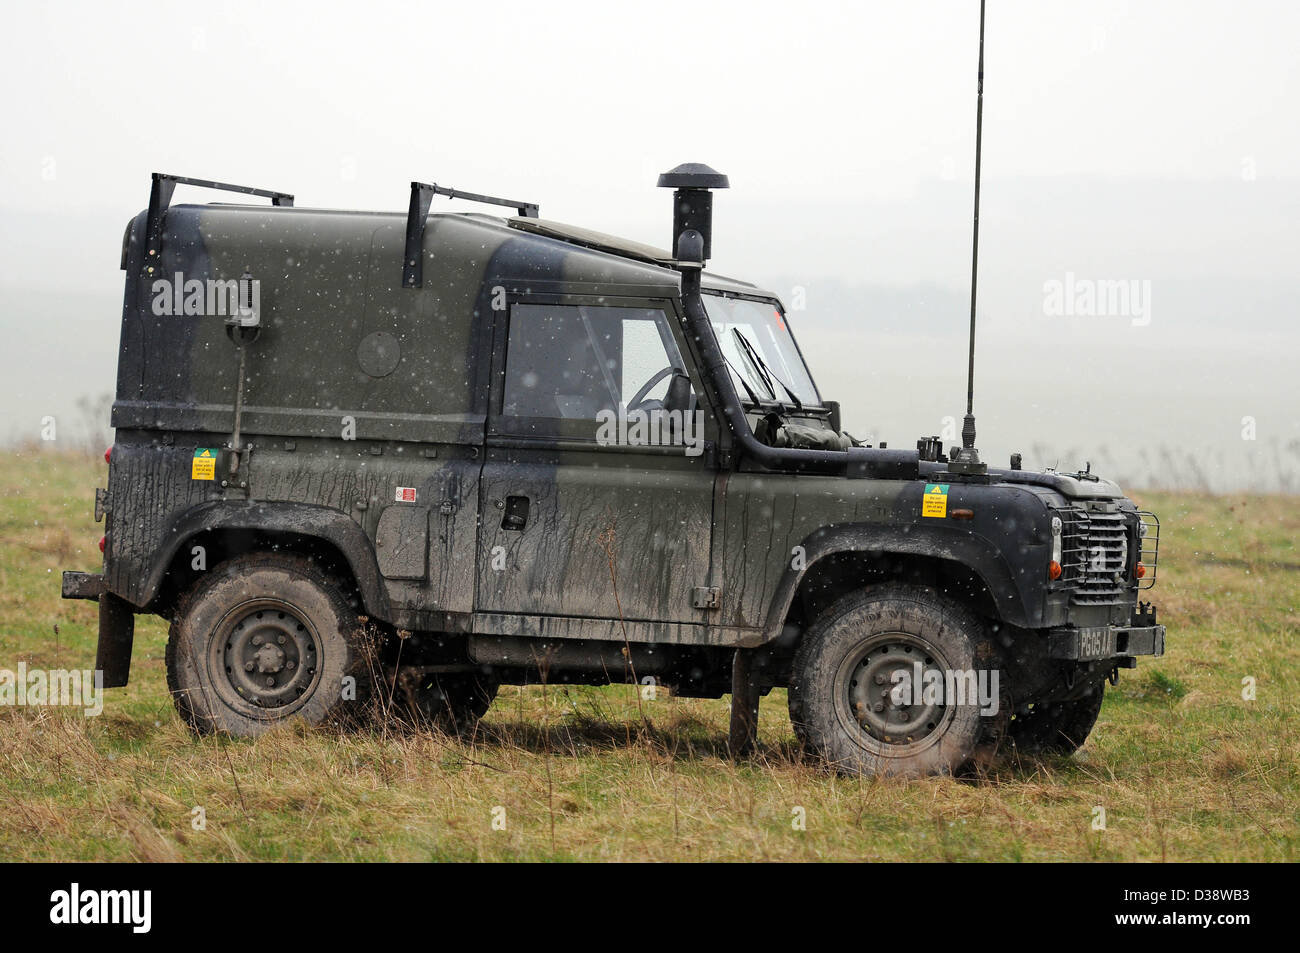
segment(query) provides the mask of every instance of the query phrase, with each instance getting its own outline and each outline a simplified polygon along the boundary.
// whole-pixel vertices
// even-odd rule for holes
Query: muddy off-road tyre
[[[398,697],[403,707],[403,713],[419,727],[432,727],[454,734],[468,734],[488,710],[498,691],[498,683],[485,677],[471,673],[442,673],[436,674],[401,671],[397,679]]]
[[[1103,703],[1105,681],[1099,683],[1081,698],[1062,702],[1034,705],[1030,710],[1014,712],[1008,730],[1008,735],[1012,751],[1017,755],[1038,756],[1069,756],[1081,747],[1094,727]]]
[[[173,619],[166,651],[168,684],[180,716],[199,734],[222,732],[237,736],[255,736],[287,718],[298,718],[310,724],[348,726],[359,720],[369,699],[373,667],[368,639],[342,586],[309,559],[291,554],[258,554],[230,559],[204,574],[181,599]]]
[[[982,620],[965,607],[931,590],[907,586],[888,586],[848,595],[829,608],[806,632],[794,659],[789,695],[790,716],[796,733],[807,750],[843,774],[915,777],[958,774],[990,766],[997,754],[1011,713],[998,649]],[[997,699],[996,712],[983,713],[976,697],[964,705],[948,694],[937,703],[895,693],[894,672],[903,669],[914,675],[918,661],[923,671],[986,673],[988,691]],[[997,692],[992,692],[994,670],[998,672]]]

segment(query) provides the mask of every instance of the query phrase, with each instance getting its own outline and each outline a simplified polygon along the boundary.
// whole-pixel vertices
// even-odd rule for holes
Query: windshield
[[[774,303],[704,294],[703,299],[719,345],[728,363],[736,389],[742,398],[819,405],[818,395],[781,312]]]

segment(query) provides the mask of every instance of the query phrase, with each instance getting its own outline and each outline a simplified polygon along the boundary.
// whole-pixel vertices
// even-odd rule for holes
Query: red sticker
[[[416,488],[412,487],[396,487],[395,502],[416,502],[417,496]]]

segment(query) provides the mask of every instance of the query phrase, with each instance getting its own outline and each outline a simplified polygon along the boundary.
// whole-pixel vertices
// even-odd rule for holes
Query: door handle
[[[522,531],[526,526],[529,513],[529,499],[525,496],[513,495],[506,497],[504,504],[504,511],[501,523],[501,529],[512,531]]]

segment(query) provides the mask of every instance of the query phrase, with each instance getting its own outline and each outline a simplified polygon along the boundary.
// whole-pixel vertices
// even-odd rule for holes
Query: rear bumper
[[[1164,625],[1153,624],[1140,626],[1098,626],[1049,630],[1048,635],[1048,656],[1054,658],[1082,661],[1087,661],[1144,656],[1158,657],[1164,655],[1166,630]]]
[[[73,571],[64,571],[62,575],[62,599],[86,599],[97,600],[105,591],[104,579],[102,574]]]

